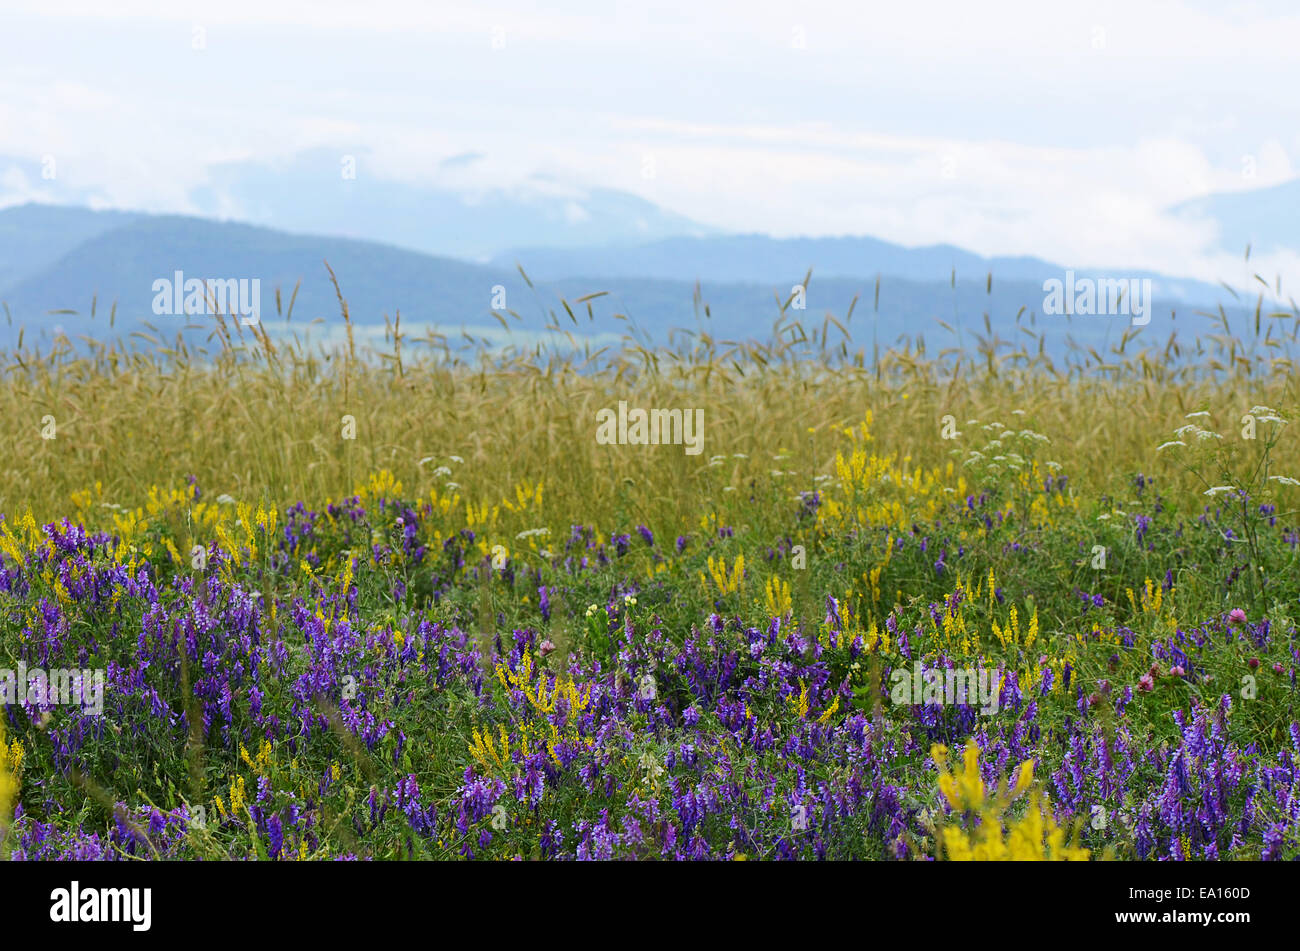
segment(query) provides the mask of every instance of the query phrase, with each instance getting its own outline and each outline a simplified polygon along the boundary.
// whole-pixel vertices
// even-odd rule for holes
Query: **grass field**
[[[1296,710],[1300,446],[1292,366],[1259,337],[1137,352],[1132,340],[1066,364],[988,346],[972,360],[911,345],[885,352],[786,323],[778,346],[735,345],[696,336],[673,351],[639,347],[570,359],[482,353],[471,361],[392,339],[381,355],[346,346],[323,352],[226,324],[210,352],[13,352],[4,357],[0,431],[10,451],[0,467],[0,670],[103,674],[102,710],[26,696],[12,673],[0,745],[0,850],[13,858],[837,858],[1268,859],[1300,856],[1300,731]],[[620,405],[703,414],[701,452],[680,445],[602,444],[597,413]]]

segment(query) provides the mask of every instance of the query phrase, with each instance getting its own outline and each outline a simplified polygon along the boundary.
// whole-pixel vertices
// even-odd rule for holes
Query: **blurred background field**
[[[674,525],[691,515],[703,498],[722,517],[758,483],[791,496],[832,473],[838,431],[872,413],[875,445],[921,468],[960,463],[986,436],[966,420],[1032,429],[1052,440],[1045,452],[1087,494],[1119,496],[1136,473],[1162,477],[1165,492],[1190,505],[1204,487],[1155,451],[1192,412],[1207,410],[1223,435],[1237,436],[1251,407],[1295,404],[1293,363],[1276,341],[1292,333],[1300,317],[1277,313],[1261,318],[1269,340],[1218,333],[1139,350],[1128,331],[1107,353],[1080,347],[1060,361],[989,335],[965,351],[909,340],[896,350],[853,339],[836,318],[806,326],[783,316],[775,343],[716,340],[698,332],[678,336],[675,346],[649,349],[631,337],[595,351],[556,343],[438,348],[391,324],[383,339],[357,340],[345,321],[328,347],[223,320],[204,346],[154,346],[136,339],[86,348],[66,340],[44,352],[30,348],[6,353],[0,397],[0,435],[11,449],[0,464],[0,510],[54,518],[67,513],[74,493],[92,492],[97,506],[139,507],[152,485],[173,485],[193,476],[212,493],[283,506],[305,499],[341,499],[377,470],[389,470],[412,493],[449,492],[475,504],[498,504],[523,480],[547,482],[547,516],[557,527],[584,521]],[[595,442],[596,412],[624,400],[629,407],[704,409],[705,437],[701,456],[674,446],[605,447]],[[1276,448],[1277,472],[1300,473],[1294,439]],[[944,440],[941,420],[951,414],[960,436]]]

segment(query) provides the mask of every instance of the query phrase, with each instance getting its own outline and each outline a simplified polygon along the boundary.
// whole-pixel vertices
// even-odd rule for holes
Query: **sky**
[[[110,207],[185,212],[213,164],[234,161],[276,162],[308,149],[365,150],[372,175],[461,188],[507,187],[543,176],[572,186],[621,188],[717,229],[776,235],[869,235],[910,245],[946,242],[985,254],[1031,254],[1078,267],[1140,267],[1212,280],[1241,270],[1241,255],[1213,251],[1213,235],[1166,213],[1173,203],[1211,193],[1265,187],[1300,176],[1300,5],[1283,2],[844,3],[792,0],[531,3],[226,0],[217,3],[74,0],[3,0],[0,9],[0,155],[56,159],[60,186]],[[0,204],[24,200],[36,186],[13,173],[0,177]],[[1253,265],[1300,277],[1300,258],[1284,255]]]

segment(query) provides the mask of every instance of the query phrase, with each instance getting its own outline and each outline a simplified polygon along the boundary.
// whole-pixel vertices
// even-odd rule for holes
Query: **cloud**
[[[461,153],[442,160],[438,165],[439,169],[445,170],[465,167],[480,161],[485,158],[484,153],[475,151]]]
[[[1194,2],[1080,4],[925,2],[884,7],[815,0],[710,3],[671,0],[640,8],[583,0],[556,13],[522,0],[494,4],[308,0],[165,3],[124,0],[109,8],[89,0],[9,0],[7,15],[21,27],[0,38],[0,118],[9,152],[31,161],[51,152],[59,157],[61,195],[87,194],[120,207],[189,211],[189,196],[222,161],[285,162],[307,149],[364,150],[368,175],[470,191],[544,188],[577,201],[592,188],[619,188],[714,227],[786,235],[869,234],[907,244],[954,243],[987,254],[1032,253],[1077,266],[1133,265],[1213,280],[1226,262],[1213,245],[1213,227],[1171,219],[1168,206],[1206,193],[1264,187],[1294,177],[1300,148],[1300,100],[1276,92],[1300,86],[1300,19],[1285,3],[1217,4]],[[27,182],[0,180],[0,201],[33,190]],[[205,29],[205,49],[193,49],[192,26]]]

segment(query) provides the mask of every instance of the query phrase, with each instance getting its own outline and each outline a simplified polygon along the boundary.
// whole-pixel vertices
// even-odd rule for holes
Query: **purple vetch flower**
[[[1278,822],[1271,825],[1264,835],[1264,849],[1261,855],[1261,861],[1273,861],[1279,859],[1282,847],[1285,841],[1286,823]]]
[[[268,855],[274,859],[280,857],[283,844],[283,833],[281,821],[279,816],[272,816],[267,823],[267,831],[269,846]]]

